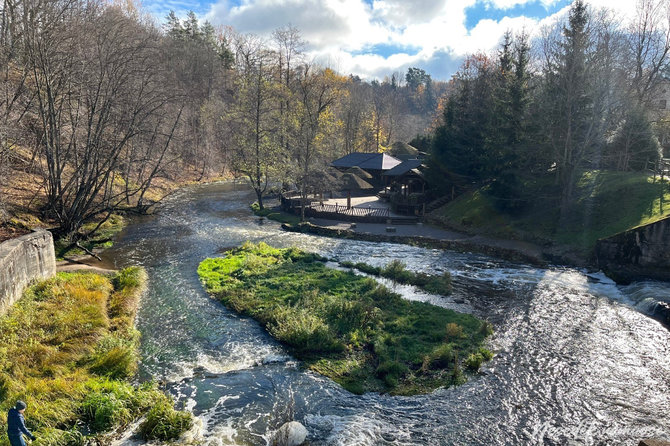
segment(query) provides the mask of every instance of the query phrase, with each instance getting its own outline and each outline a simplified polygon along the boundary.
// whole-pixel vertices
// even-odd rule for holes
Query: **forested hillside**
[[[276,30],[271,40],[238,33],[229,28],[217,28],[189,13],[184,19],[171,12],[160,25],[130,2],[24,0],[1,3],[0,18],[0,208],[3,222],[21,214],[37,217],[71,241],[87,237],[98,225],[81,229],[89,222],[101,223],[119,211],[144,212],[175,183],[229,175],[244,175],[257,192],[260,204],[270,181],[297,185],[305,192],[317,181],[328,162],[349,152],[382,150],[398,139],[407,140],[425,131],[434,118],[436,105],[447,84],[433,81],[425,71],[413,67],[408,73],[392,73],[383,81],[369,82],[313,64],[304,52],[306,45],[298,29],[287,27]]]
[[[659,171],[670,124],[665,102],[670,83],[667,79],[670,38],[667,1],[638,1],[636,18],[629,22],[621,22],[610,10],[590,8],[584,1],[576,0],[564,20],[544,30],[535,40],[524,34],[507,33],[496,53],[469,55],[453,79],[444,103],[441,124],[432,136],[430,179],[441,195],[466,195],[437,213],[452,222],[464,222],[466,226],[490,225],[494,221],[503,221],[506,229],[516,221],[523,221],[516,234],[528,231],[550,239],[562,233],[575,234],[590,233],[585,246],[592,246],[598,236],[610,235],[603,218],[617,231],[664,214],[663,203],[667,185],[651,172]]]

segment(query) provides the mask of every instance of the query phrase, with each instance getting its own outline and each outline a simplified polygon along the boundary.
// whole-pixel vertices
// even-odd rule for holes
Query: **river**
[[[139,311],[137,325],[142,333],[140,379],[161,379],[180,405],[196,415],[195,439],[205,445],[270,445],[272,431],[291,418],[301,422],[308,428],[310,445],[635,445],[644,437],[670,437],[670,331],[645,314],[657,300],[670,301],[670,283],[645,282],[620,287],[602,275],[561,267],[543,269],[475,254],[465,254],[400,245],[335,239],[283,232],[276,222],[261,221],[247,209],[254,196],[244,184],[220,183],[183,189],[162,204],[157,215],[136,219],[118,237],[114,247],[104,253],[104,261],[111,266],[143,265],[149,273],[150,285]],[[352,395],[327,379],[304,369],[253,320],[239,316],[206,295],[195,272],[200,261],[247,240],[283,247],[293,245],[336,259],[382,265],[394,259],[403,260],[410,269],[433,273],[450,270],[455,280],[455,294],[447,298],[424,294],[410,287],[397,288],[406,297],[474,313],[491,321],[496,331],[489,344],[496,356],[464,385],[415,397],[394,397],[380,394]]]

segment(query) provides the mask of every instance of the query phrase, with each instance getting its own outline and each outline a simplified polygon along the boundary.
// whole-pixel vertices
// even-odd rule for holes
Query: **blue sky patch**
[[[466,9],[466,26],[468,30],[472,30],[481,20],[488,19],[499,21],[506,17],[514,17],[525,16],[530,18],[541,19],[553,14],[559,11],[570,4],[572,0],[560,0],[547,8],[540,0],[536,0],[525,4],[517,5],[511,8],[505,9],[498,9],[486,2],[479,1],[473,6]]]
[[[141,3],[147,10],[160,20],[164,20],[171,9],[180,16],[184,16],[189,11],[194,11],[197,15],[202,16],[208,12],[214,0],[146,0]],[[232,0],[227,3],[232,6],[238,5],[241,1],[237,0]]]
[[[375,44],[377,45],[368,46],[360,50],[351,52],[352,55],[374,54],[387,58],[395,54],[401,53],[405,53],[411,55],[417,54],[420,50],[420,48],[411,46],[404,46],[392,44]]]

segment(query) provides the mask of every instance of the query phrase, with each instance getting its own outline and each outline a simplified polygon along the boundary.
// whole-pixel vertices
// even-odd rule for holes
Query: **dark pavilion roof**
[[[417,169],[423,164],[421,160],[414,159],[410,160],[404,161],[400,164],[397,165],[393,168],[383,173],[384,176],[400,176],[405,174],[410,171]]]
[[[389,170],[400,164],[401,161],[385,153],[366,153],[356,152],[345,156],[332,162],[330,166],[341,168],[345,168],[358,167],[365,170]]]

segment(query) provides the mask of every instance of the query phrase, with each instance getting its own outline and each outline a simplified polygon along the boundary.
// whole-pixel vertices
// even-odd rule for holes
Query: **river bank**
[[[550,264],[582,268],[597,269],[595,262],[582,256],[568,246],[547,246],[525,241],[492,237],[480,234],[473,234],[450,229],[432,220],[427,223],[407,224],[353,223],[321,218],[309,218],[307,222],[299,222],[296,216],[281,210],[277,203],[268,201],[264,211],[260,212],[256,204],[251,203],[251,209],[257,216],[271,219],[282,223],[282,229],[291,232],[309,233],[322,236],[377,242],[399,243],[429,248],[453,250],[459,252],[473,252],[492,256],[511,261],[528,263],[539,266],[546,266]]]
[[[81,444],[87,441],[107,444],[115,431],[146,413],[146,421],[139,427],[145,438],[175,438],[190,425],[190,415],[175,412],[170,398],[151,384],[135,387],[129,383],[137,368],[140,333],[133,326],[141,295],[146,291],[147,276],[142,268],[134,267],[109,275],[87,273],[59,273],[56,277],[39,282],[26,290],[23,297],[0,320],[1,345],[0,354],[0,420],[4,421],[8,409],[18,398],[28,403],[27,420],[40,445]],[[4,431],[0,436],[0,445],[8,444]],[[158,424],[164,430],[154,429]]]
[[[19,146],[13,148],[13,160],[6,166],[8,171],[6,184],[0,184],[0,242],[26,234],[35,229],[45,229],[57,233],[57,220],[43,212],[47,201],[43,178],[35,166],[36,161],[34,154]],[[72,246],[68,241],[56,239],[56,254],[59,259],[81,255],[87,251],[97,254],[111,246],[113,237],[127,225],[124,217],[129,218],[138,213],[136,196],[129,196],[125,201],[117,203],[116,208],[111,216],[106,216],[104,212],[90,220],[80,229],[80,233],[88,236],[80,241],[81,246]],[[149,188],[143,195],[144,204],[139,212],[150,212],[153,207],[180,189],[195,184],[205,184],[230,179],[230,173],[223,175],[211,174],[205,175],[205,172],[185,164],[176,169],[173,165],[162,175],[153,179]],[[116,185],[118,196],[122,195],[124,183],[120,180]],[[97,227],[104,217],[108,219]]]

